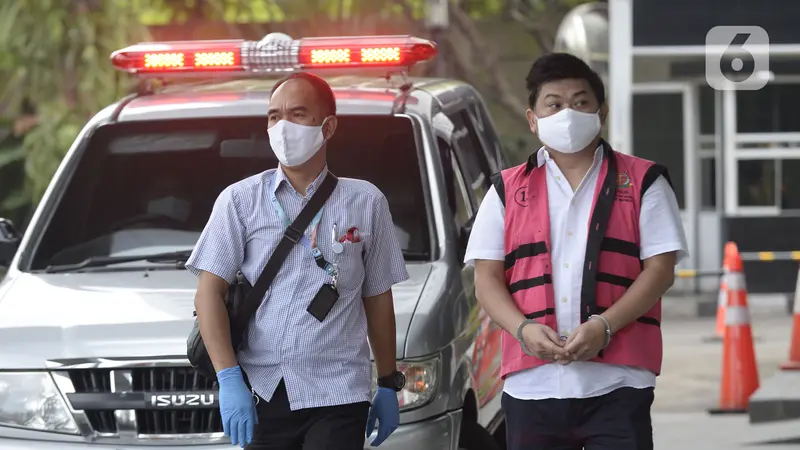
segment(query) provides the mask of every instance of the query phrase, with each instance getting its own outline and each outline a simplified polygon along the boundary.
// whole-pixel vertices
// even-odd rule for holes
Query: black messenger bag
[[[283,237],[274,250],[254,286],[252,287],[240,271],[237,275],[236,281],[230,285],[225,304],[229,320],[233,350],[237,353],[244,340],[250,320],[254,316],[271,284],[294,245],[299,242],[308,226],[330,196],[338,183],[338,178],[329,172],[317,191],[313,195],[294,221],[285,231]],[[210,380],[216,380],[216,373],[200,332],[197,318],[187,339],[187,358],[195,370]]]

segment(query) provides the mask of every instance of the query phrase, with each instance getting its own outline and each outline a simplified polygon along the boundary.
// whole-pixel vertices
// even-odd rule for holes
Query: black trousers
[[[586,399],[564,399],[518,400],[503,393],[502,404],[506,418],[507,448],[513,450],[653,450],[653,437],[650,411],[654,397],[653,389],[620,388],[605,395]]]
[[[245,449],[254,450],[363,450],[365,440],[366,423],[370,406],[370,402],[363,402],[329,407],[311,408],[291,411],[284,382],[282,379],[269,403],[260,398],[257,406],[258,422],[255,426],[253,440]]]

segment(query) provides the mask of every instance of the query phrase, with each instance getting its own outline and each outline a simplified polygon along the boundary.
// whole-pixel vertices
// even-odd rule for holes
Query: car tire
[[[479,424],[471,421],[462,422],[459,439],[459,449],[464,450],[502,450],[491,433]]]

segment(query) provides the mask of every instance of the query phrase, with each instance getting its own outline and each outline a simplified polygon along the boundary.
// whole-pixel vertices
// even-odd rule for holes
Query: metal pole
[[[449,0],[428,0],[425,21],[426,26],[430,33],[431,37],[434,42],[440,42],[449,26]],[[433,69],[434,76],[443,77],[445,73],[444,59],[440,47],[440,52],[435,59]]]
[[[737,114],[736,91],[732,89],[722,91],[723,103],[723,130],[724,136],[723,145],[724,181],[725,188],[723,192],[725,201],[724,206],[725,216],[730,217],[737,214],[738,210],[738,181],[737,136]],[[727,240],[731,236],[726,236]]]
[[[632,0],[609,0],[609,47],[610,51],[609,66],[609,106],[610,110],[609,139],[612,146],[621,153],[634,154],[631,129],[632,119],[633,50],[632,26]]]
[[[438,55],[434,58],[432,74],[436,77],[444,77],[446,74],[446,68],[442,47],[439,47]],[[439,27],[435,27],[430,30],[430,35],[432,40],[438,43],[443,41],[445,33],[445,30]]]
[[[699,104],[697,91],[693,85],[687,85],[682,91],[682,102],[684,141],[684,206],[687,217],[690,245],[690,256],[692,267],[700,268],[699,248],[699,221],[700,199],[699,193],[700,189],[699,162],[697,144],[697,139],[699,127]],[[692,289],[695,293],[699,292],[700,285],[693,279]]]
[[[725,196],[724,194],[725,184],[724,180],[726,167],[725,165],[724,154],[726,144],[724,139],[725,133],[723,116],[724,112],[723,107],[723,97],[722,92],[718,90],[714,90],[714,114],[715,122],[714,126],[715,156],[714,162],[716,170],[715,183],[715,210],[718,223],[719,237],[719,244],[717,249],[719,258],[717,266],[722,267],[723,251],[727,238],[727,222],[725,218]]]

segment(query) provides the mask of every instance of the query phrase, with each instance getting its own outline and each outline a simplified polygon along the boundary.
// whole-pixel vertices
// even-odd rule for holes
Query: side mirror
[[[11,221],[6,219],[0,218],[0,267],[5,267],[10,264],[18,248],[21,238],[19,234]]]

